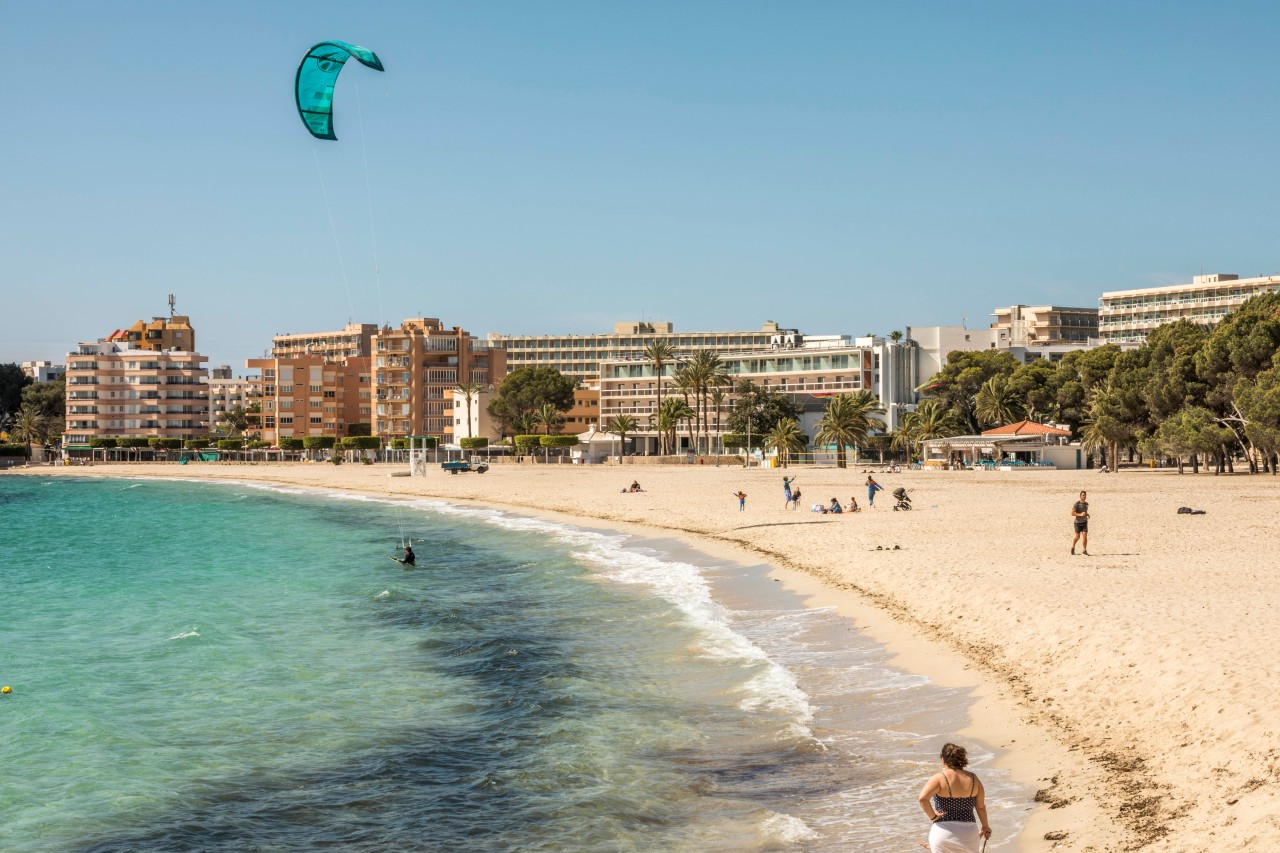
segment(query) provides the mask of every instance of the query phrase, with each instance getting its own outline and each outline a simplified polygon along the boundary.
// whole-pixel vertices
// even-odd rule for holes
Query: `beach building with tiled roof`
[[[1005,436],[1057,436],[1070,437],[1070,430],[1047,424],[1039,423],[1024,419],[1018,422],[982,431],[982,435]]]

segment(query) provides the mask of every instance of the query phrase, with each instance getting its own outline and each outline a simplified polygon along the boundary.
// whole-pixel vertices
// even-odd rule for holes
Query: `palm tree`
[[[626,435],[633,433],[639,428],[635,417],[626,414],[614,416],[606,425],[606,432],[620,436],[619,459],[619,464],[623,464],[624,459]]]
[[[546,435],[551,435],[553,431],[558,433],[560,426],[564,423],[564,418],[558,408],[553,403],[544,403],[534,414],[536,423],[545,427]]]
[[[23,404],[12,420],[10,435],[21,441],[26,450],[26,458],[30,460],[30,444],[35,443],[43,443],[46,433],[46,427],[45,420],[37,408],[29,404]]]
[[[1024,406],[1006,378],[1002,376],[992,376],[981,387],[975,397],[974,411],[979,421],[992,427],[1004,425],[1020,420],[1024,412]]]
[[[722,409],[728,395],[727,387],[722,386],[720,387],[714,387],[709,394],[709,403],[714,408],[715,418],[715,432],[721,436],[722,445],[721,452],[723,452],[723,437],[720,430],[721,416]]]
[[[681,422],[686,421],[696,416],[694,411],[683,398],[672,397],[665,400],[662,407],[650,418],[651,425],[659,434],[661,443],[664,448],[674,448],[676,433]]]
[[[527,435],[535,433],[539,425],[538,417],[533,412],[524,412],[512,418],[512,428],[515,434],[520,435]]]
[[[806,445],[805,436],[801,433],[798,422],[790,418],[782,418],[765,437],[765,446],[773,448],[777,451],[780,464],[786,468],[790,453],[803,451]]]
[[[872,430],[885,428],[885,422],[874,416],[885,412],[877,397],[869,391],[863,390],[850,394],[841,394],[831,398],[824,415],[817,425],[815,438],[820,445],[835,443],[838,450],[837,463],[839,468],[846,468],[845,448],[851,446],[856,447],[867,439]]]
[[[653,339],[643,349],[642,354],[654,368],[657,376],[657,401],[656,408],[660,411],[663,401],[663,387],[664,367],[676,358],[676,349],[670,341],[662,339]],[[661,456],[666,447],[660,446],[659,451]]]
[[[460,382],[453,388],[454,392],[463,396],[465,401],[467,416],[467,437],[473,437],[471,428],[472,422],[472,408],[473,400],[477,399],[479,395],[484,389],[485,385],[472,381]]]
[[[917,440],[922,441],[931,439],[957,436],[963,434],[964,428],[955,415],[941,400],[931,398],[922,401],[918,404],[913,421]]]
[[[731,381],[722,359],[715,351],[702,349],[694,352],[684,368],[692,384],[695,397],[695,408],[698,414],[698,434],[709,433],[707,429],[707,406],[708,396],[712,389],[727,387]],[[708,440],[707,451],[711,449]]]
[[[888,336],[892,342],[897,343],[901,341],[905,335],[900,330],[895,330],[890,332]]]

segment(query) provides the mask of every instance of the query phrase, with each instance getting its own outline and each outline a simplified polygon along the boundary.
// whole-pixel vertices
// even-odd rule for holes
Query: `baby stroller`
[[[899,510],[908,511],[912,510],[912,501],[909,493],[904,487],[899,487],[891,492],[896,501],[893,508],[895,512]]]

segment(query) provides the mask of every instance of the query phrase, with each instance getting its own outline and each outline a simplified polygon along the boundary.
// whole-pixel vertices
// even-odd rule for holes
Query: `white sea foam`
[[[759,830],[766,841],[775,843],[794,844],[819,838],[819,834],[800,819],[790,815],[779,813],[772,813],[761,824]]]
[[[381,599],[389,597],[391,594],[389,590],[384,590],[375,596],[375,599]]]
[[[169,640],[176,640],[199,636],[200,636],[199,632],[193,628],[192,630],[167,638]]]

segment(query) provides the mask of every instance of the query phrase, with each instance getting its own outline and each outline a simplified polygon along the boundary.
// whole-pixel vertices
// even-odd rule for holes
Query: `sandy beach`
[[[911,472],[875,475],[885,487],[873,509],[837,516],[812,514],[808,505],[856,496],[865,509],[864,469],[751,469],[724,467],[497,465],[489,473],[452,476],[433,468],[422,478],[391,477],[402,465],[128,465],[31,469],[40,475],[153,476],[241,480],[472,502],[676,535],[699,547],[767,561],[779,567],[778,579],[817,606],[835,606],[895,653],[895,663],[944,683],[976,688],[971,734],[1005,751],[1000,763],[1039,792],[1018,850],[1262,850],[1280,833],[1280,736],[1271,715],[1276,629],[1271,619],[1280,601],[1273,579],[1280,562],[1272,530],[1280,500],[1280,477],[1179,476],[1174,472]],[[1070,508],[1081,488],[1090,491],[1090,556],[1070,556]],[[802,512],[783,509],[783,473],[795,473],[804,496]],[[890,491],[901,484],[913,492],[915,511],[893,512]],[[1180,505],[1207,510],[1205,515],[1177,515]],[[749,495],[742,513],[733,494],[740,489]],[[646,491],[621,493],[634,477]],[[915,809],[914,791],[904,793],[903,809]]]

